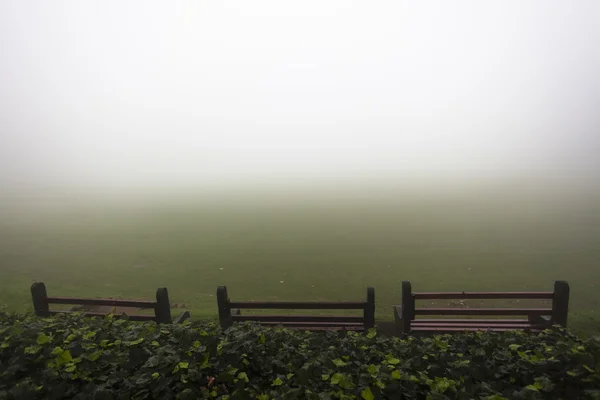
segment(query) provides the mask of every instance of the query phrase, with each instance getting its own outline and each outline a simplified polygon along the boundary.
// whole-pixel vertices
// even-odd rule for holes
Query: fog
[[[143,2],[3,1],[0,7],[0,184],[5,191],[67,189],[111,191],[169,187],[190,190],[271,184],[293,186],[316,183],[493,181],[520,178],[598,180],[600,145],[600,24],[600,1],[469,1],[387,2],[313,1]]]

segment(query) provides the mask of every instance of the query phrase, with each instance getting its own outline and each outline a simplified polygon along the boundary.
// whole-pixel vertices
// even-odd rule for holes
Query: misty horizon
[[[600,101],[600,26],[600,4],[594,1],[560,2],[439,2],[428,3],[386,2],[376,5],[344,2],[285,4],[276,2],[180,3],[176,6],[147,1],[142,8],[124,3],[47,2],[4,2],[0,14],[0,50],[3,60],[0,70],[0,183],[5,191],[60,190],[188,189],[340,183],[396,182],[400,183],[497,181],[527,179],[600,181],[600,116],[596,110]]]

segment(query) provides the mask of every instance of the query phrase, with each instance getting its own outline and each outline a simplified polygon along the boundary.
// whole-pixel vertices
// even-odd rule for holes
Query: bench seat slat
[[[459,324],[437,323],[417,323],[413,322],[410,327],[437,328],[435,327],[442,328],[448,327],[451,328],[488,328],[492,329],[499,328],[517,329],[538,328],[543,328],[543,326],[538,324],[525,323],[523,324],[495,324],[493,325],[485,323],[477,324]]]
[[[496,324],[511,323],[516,324],[523,323],[527,323],[531,322],[526,318],[518,319],[491,319],[477,319],[473,318],[461,319],[460,318],[432,319],[419,318],[413,320],[412,323],[448,323],[471,324],[483,323],[490,324]]]
[[[347,322],[360,323],[364,323],[364,316],[330,316],[308,315],[232,315],[232,321],[249,321],[266,322],[275,321],[298,322],[338,322],[342,323]]]
[[[521,329],[508,328],[498,327],[478,328],[468,327],[420,327],[411,327],[411,332],[463,332],[467,331],[468,332],[485,331],[504,332],[517,330]],[[537,329],[527,329],[528,331],[533,332],[540,332],[542,329]]]
[[[281,325],[285,326],[308,327],[314,327],[312,326],[319,327],[364,327],[364,324],[360,323],[346,323],[324,322],[317,322],[313,321],[299,322],[277,321],[271,321],[267,322],[261,322],[260,325],[270,326],[274,326]]]
[[[157,318],[153,315],[126,314],[129,320],[136,321],[147,321],[154,320]],[[90,317],[99,317],[104,318],[109,314],[98,312],[81,312],[82,315]],[[54,315],[59,314],[69,314],[78,313],[75,311],[70,311],[50,310],[50,314]],[[121,314],[115,314],[115,317],[120,317]]]
[[[315,309],[313,310],[322,309],[358,309],[362,310],[365,309],[367,303],[363,302],[255,302],[248,301],[244,302],[229,302],[229,308],[250,309]]]
[[[337,326],[325,327],[313,326],[307,327],[295,326],[291,326],[283,325],[282,327],[286,329],[302,330],[315,331],[344,331],[363,332],[365,331],[364,326]]]
[[[108,306],[142,308],[155,308],[157,303],[152,301],[136,300],[107,299],[78,298],[67,297],[47,297],[47,304],[59,304],[82,305]]]
[[[554,294],[551,292],[416,292],[411,294],[415,300],[436,299],[552,299]]]
[[[415,315],[491,315],[495,315],[499,316],[504,315],[552,315],[552,309],[548,308],[415,308]]]

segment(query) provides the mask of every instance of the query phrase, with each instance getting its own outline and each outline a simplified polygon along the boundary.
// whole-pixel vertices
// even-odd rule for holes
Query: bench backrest
[[[247,321],[266,322],[313,323],[317,323],[321,326],[325,327],[329,324],[333,325],[343,323],[363,323],[366,330],[375,326],[375,297],[374,288],[371,287],[367,288],[367,297],[366,301],[348,302],[270,302],[238,301],[234,302],[229,299],[226,286],[219,286],[217,289],[217,297],[220,325],[224,329],[232,325],[233,322],[242,322]],[[314,310],[363,310],[363,316],[308,316],[284,315],[268,316],[254,315],[250,316],[236,315],[232,315],[232,309],[278,309],[297,310],[301,309]]]
[[[567,321],[569,297],[569,284],[564,281],[554,281],[554,292],[413,292],[410,281],[402,281],[402,306],[403,328],[405,332],[410,331],[410,324],[416,315],[450,315],[455,316],[459,315],[476,316],[526,316],[532,319],[539,319],[545,316],[550,316],[549,323],[556,324],[566,327]],[[552,308],[415,308],[415,300],[441,300],[443,299],[552,299]]]
[[[59,297],[48,297],[44,282],[36,282],[31,287],[31,291],[35,313],[35,315],[44,317],[71,311],[62,311],[50,310],[50,304],[83,305],[99,306],[128,307],[142,309],[154,309],[154,315],[128,315],[130,320],[139,321],[143,321],[154,320],[158,323],[172,323],[168,293],[167,288],[159,288],[156,292],[156,301],[133,300],[89,298]],[[105,316],[107,313],[93,312],[83,312],[84,315],[91,316]]]

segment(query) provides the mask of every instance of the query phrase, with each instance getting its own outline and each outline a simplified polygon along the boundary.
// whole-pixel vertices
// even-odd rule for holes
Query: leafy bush
[[[377,399],[382,398],[405,399],[572,399],[581,398],[600,399],[600,337],[583,341],[561,330],[548,330],[537,336],[519,332],[505,333],[478,333],[420,338],[388,338],[371,331],[367,334],[313,333],[247,325],[234,326],[223,333],[214,323],[195,322],[178,325],[160,325],[113,319],[90,319],[75,315],[65,315],[53,318],[0,314],[0,399],[48,398],[109,399],[177,398],[182,399],[214,398],[231,399]]]

